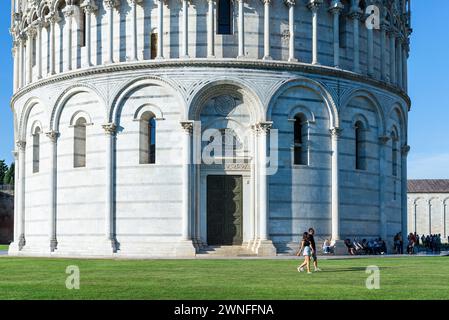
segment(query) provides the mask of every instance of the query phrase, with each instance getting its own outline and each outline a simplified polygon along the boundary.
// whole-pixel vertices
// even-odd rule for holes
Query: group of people
[[[441,250],[442,241],[441,234],[422,235],[421,238],[416,232],[414,233],[410,233],[408,237],[408,241],[407,252],[409,254],[413,254],[415,251],[415,247],[420,245],[421,242],[421,244],[426,250],[430,250],[433,253],[439,253]],[[449,241],[449,236],[448,238],[448,243]]]
[[[355,238],[352,242],[349,238],[345,240],[345,244],[347,248],[350,255],[363,255],[361,254],[370,255],[382,255],[387,253],[387,246],[384,240],[380,238],[376,238],[371,240],[363,239],[361,242],[356,239]]]
[[[314,271],[317,272],[322,270],[318,268],[317,253],[316,246],[314,236],[316,231],[312,228],[309,228],[308,232],[304,232],[302,238],[299,251],[297,252],[297,256],[304,256],[304,262],[297,268],[298,272],[305,272],[304,268],[306,268],[308,274],[312,274],[310,266],[311,260],[313,258]]]

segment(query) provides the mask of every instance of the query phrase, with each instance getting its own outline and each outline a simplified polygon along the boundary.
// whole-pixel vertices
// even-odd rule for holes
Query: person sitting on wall
[[[350,240],[351,239],[346,239],[344,242],[348,250],[348,253],[351,255],[356,255],[356,251],[354,246]]]
[[[326,239],[323,244],[323,253],[326,254],[330,254],[331,252],[331,244],[329,240],[327,239]]]

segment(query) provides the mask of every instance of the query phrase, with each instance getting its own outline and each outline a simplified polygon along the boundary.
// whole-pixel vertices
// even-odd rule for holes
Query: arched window
[[[399,150],[398,146],[399,142],[398,136],[394,131],[391,136],[392,140],[392,175],[396,177],[398,174],[398,154]]]
[[[154,59],[157,57],[158,45],[158,35],[157,31],[153,31],[151,34],[151,42],[150,40],[151,46],[150,55],[150,59]]]
[[[41,129],[37,126],[34,131],[32,136],[33,140],[33,150],[32,154],[33,162],[33,173],[38,173],[40,168],[40,139]]]
[[[363,124],[359,121],[355,124],[355,162],[356,170],[366,170],[365,143],[365,132]]]
[[[79,118],[76,122],[74,128],[74,167],[77,168],[82,167],[86,167],[86,125],[87,123],[85,118]]]
[[[217,34],[224,35],[228,34],[228,35],[233,33],[232,22],[232,18],[233,14],[232,9],[232,0],[219,0],[218,2],[217,17]]]
[[[140,145],[139,150],[140,151],[139,160],[140,164],[156,164],[156,120],[154,115],[150,112],[145,112],[142,116],[140,120],[140,136],[139,141]]]
[[[308,165],[307,139],[307,132],[305,124],[305,120],[304,116],[300,115],[296,115],[294,119],[294,165]]]

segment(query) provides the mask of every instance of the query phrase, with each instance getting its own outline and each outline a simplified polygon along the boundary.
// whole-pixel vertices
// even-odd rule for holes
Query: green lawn
[[[0,261],[0,299],[449,299],[449,257],[428,257],[332,260],[319,261],[323,272],[309,275],[295,271],[299,261],[291,260],[125,260],[88,260],[18,258],[2,257]],[[81,290],[69,290],[65,288],[66,268],[69,264],[80,267]],[[367,276],[364,269],[370,265],[378,265],[381,273],[380,290],[368,290],[365,286]]]
[[[0,244],[0,251],[7,251],[9,247],[9,245],[4,245]]]

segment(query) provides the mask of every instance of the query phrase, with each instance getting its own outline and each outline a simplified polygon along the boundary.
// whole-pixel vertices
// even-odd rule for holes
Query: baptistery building
[[[315,228],[318,241],[331,240],[340,248],[341,240],[348,238],[383,238],[389,240],[398,232],[407,232],[407,122],[411,103],[407,93],[407,62],[411,29],[410,0],[11,0],[14,71],[14,94],[11,101],[15,131],[16,185],[14,239],[9,251],[10,255],[78,256],[192,256],[218,248],[234,248],[232,252],[268,256],[297,250],[299,235],[310,227]]]

